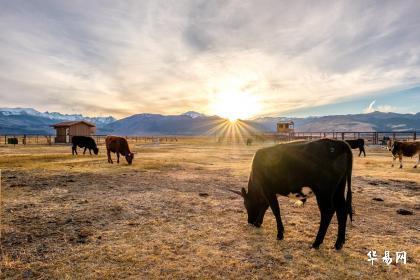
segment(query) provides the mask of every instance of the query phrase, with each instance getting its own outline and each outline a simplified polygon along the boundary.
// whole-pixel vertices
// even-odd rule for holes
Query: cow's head
[[[389,151],[391,151],[393,146],[393,141],[390,139],[388,139],[387,142],[387,147]]]
[[[128,153],[125,157],[129,165],[131,165],[134,158],[134,154],[132,153]]]
[[[98,155],[99,149],[96,147],[94,147],[93,150],[95,155]]]
[[[396,157],[398,153],[399,148],[399,144],[396,140],[392,145],[389,150],[390,150],[393,156]]]
[[[245,188],[241,188],[241,192],[235,191],[232,192],[239,194],[243,197],[244,201],[244,205],[247,211],[248,217],[248,223],[253,225],[257,227],[260,227],[263,222],[264,215],[268,207],[268,204],[264,202],[265,201],[254,195],[252,195],[246,192]]]

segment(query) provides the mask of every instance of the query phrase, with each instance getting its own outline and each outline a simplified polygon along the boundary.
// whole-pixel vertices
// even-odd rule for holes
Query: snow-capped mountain
[[[208,116],[194,111],[190,111],[180,115],[166,115],[145,113],[137,114],[118,120],[111,117],[85,117],[80,114],[63,114],[55,112],[40,112],[31,108],[0,108],[0,134],[54,134],[51,124],[63,121],[86,120],[96,124],[98,134],[135,135],[206,135],[216,127],[227,120],[217,116]],[[294,120],[295,131],[314,131],[318,132],[325,131],[407,131],[420,130],[420,113],[414,114],[406,114],[373,112],[366,114],[342,115],[300,118],[286,117],[267,117],[250,120],[242,120],[254,133],[275,132],[277,121]]]
[[[64,114],[56,112],[40,112],[32,108],[0,108],[0,114],[4,116],[12,116],[27,115],[46,118],[52,120],[70,121],[85,120],[94,123],[98,125],[106,125],[117,120],[113,116],[104,117],[86,117],[80,114]]]
[[[28,114],[26,115],[41,116],[42,114],[42,113],[32,108],[0,108],[0,114],[4,115],[5,116],[17,115]]]
[[[207,117],[206,115],[193,111],[189,111],[182,114],[184,116],[188,116],[192,118]]]

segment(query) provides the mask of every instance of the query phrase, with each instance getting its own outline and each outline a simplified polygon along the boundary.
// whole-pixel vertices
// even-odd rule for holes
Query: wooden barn
[[[277,123],[277,133],[289,133],[294,132],[294,122],[292,121],[288,121],[290,122],[281,122]]]
[[[50,126],[56,130],[55,143],[71,143],[71,136],[90,136],[96,133],[96,126],[90,122],[84,121],[69,121],[65,122],[61,122]]]

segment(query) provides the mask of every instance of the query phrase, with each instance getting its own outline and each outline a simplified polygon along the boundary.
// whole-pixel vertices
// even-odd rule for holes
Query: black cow
[[[247,147],[248,146],[252,145],[253,141],[253,139],[251,138],[247,138],[246,143]]]
[[[84,136],[73,136],[72,139],[72,152],[73,156],[75,153],[77,156],[77,147],[84,148],[83,154],[85,154],[86,150],[89,149],[90,156],[91,154],[92,156],[91,150],[93,150],[94,154],[97,155],[99,150],[98,149],[95,141],[92,137]]]
[[[350,146],[353,149],[359,149],[359,158],[361,155],[363,151],[364,157],[366,157],[365,148],[365,144],[364,139],[357,139],[355,140],[345,140]]]
[[[294,143],[282,144],[258,150],[253,158],[252,169],[248,184],[248,193],[243,187],[241,192],[232,191],[241,195],[244,199],[244,203],[248,216],[248,223],[257,227],[261,226],[266,210],[270,207],[276,219],[277,225],[277,240],[283,239],[284,227],[281,219],[280,210],[276,194],[286,196],[291,193],[301,196],[303,187],[309,187],[315,194],[321,215],[319,231],[312,247],[318,248],[322,243],[331,220],[335,212],[337,213],[338,227],[338,236],[335,245],[336,250],[341,249],[345,241],[347,214],[352,221],[352,203],[351,180],[353,157],[352,152],[348,144],[340,140],[323,139],[305,143],[300,142]],[[347,182],[348,191],[345,198],[345,187]]]
[[[389,141],[391,141],[391,138],[387,136],[383,136],[382,140],[381,141],[381,145],[384,146],[388,146]]]

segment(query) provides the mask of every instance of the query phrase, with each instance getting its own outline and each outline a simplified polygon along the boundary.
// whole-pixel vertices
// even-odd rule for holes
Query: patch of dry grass
[[[245,209],[240,198],[227,190],[245,187],[253,154],[261,146],[223,145],[200,138],[159,145],[141,144],[132,145],[136,155],[133,165],[127,165],[123,157],[119,165],[107,163],[103,146],[98,156],[81,155],[72,157],[68,146],[34,146],[0,147],[0,166],[3,170],[1,220],[1,278],[23,278],[98,279],[121,278],[143,279],[164,278],[231,279],[257,279],[262,278],[355,279],[373,277],[380,279],[419,279],[419,221],[417,217],[420,177],[419,170],[413,170],[407,161],[404,169],[391,168],[389,152],[372,148],[368,149],[366,158],[355,158],[353,197],[356,214],[354,224],[348,227],[347,240],[343,250],[337,252],[332,248],[336,238],[337,224],[334,218],[320,251],[309,249],[318,229],[319,217],[316,201],[310,199],[303,208],[295,208],[287,198],[279,198],[286,233],[284,241],[277,241],[275,220],[269,211],[261,229],[247,226]],[[367,261],[368,250],[376,250],[381,257],[386,249],[395,257],[395,251],[407,250],[409,258],[407,265],[386,265],[379,261],[372,268]],[[400,216],[396,212],[401,207],[415,212],[414,216]],[[383,202],[371,200],[375,197],[384,198]]]

